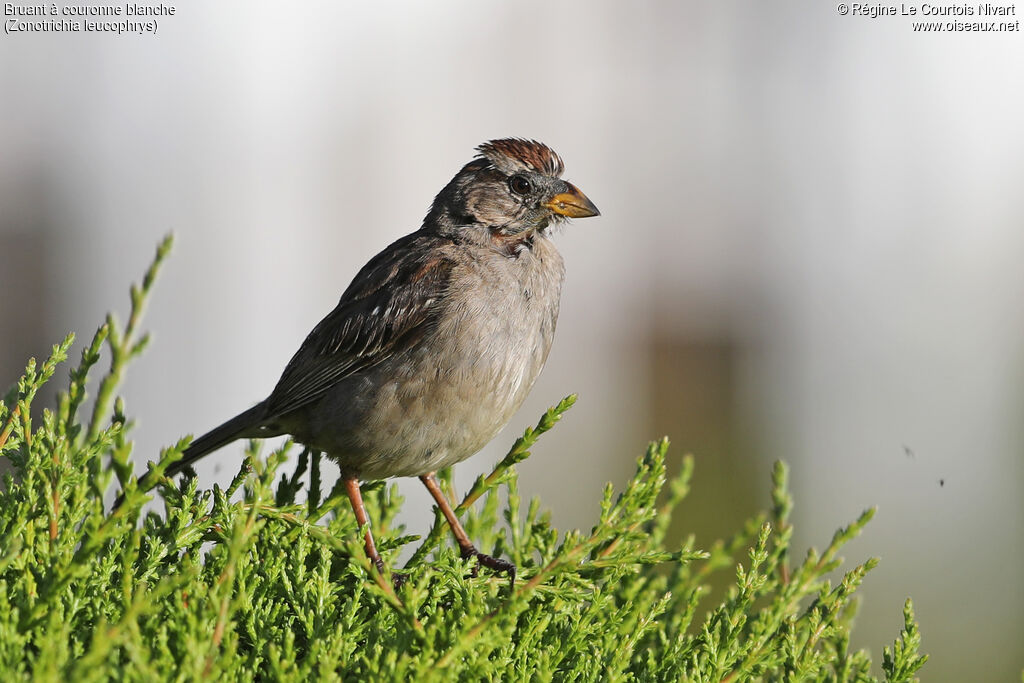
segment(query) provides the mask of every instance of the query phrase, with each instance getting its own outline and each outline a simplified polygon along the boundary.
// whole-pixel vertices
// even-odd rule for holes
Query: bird
[[[577,187],[563,179],[564,161],[547,144],[519,137],[486,141],[435,198],[419,229],[395,241],[367,262],[341,296],[337,306],[309,333],[267,398],[192,441],[164,474],[172,477],[210,453],[238,439],[288,435],[307,448],[322,452],[337,463],[345,492],[364,535],[365,552],[381,575],[386,568],[375,544],[361,494],[361,482],[398,477],[419,477],[444,515],[464,557],[516,579],[513,563],[478,551],[459,522],[438,483],[436,472],[474,455],[506,425],[523,402],[545,364],[555,332],[566,269],[551,234],[568,219],[598,216],[600,211]]]

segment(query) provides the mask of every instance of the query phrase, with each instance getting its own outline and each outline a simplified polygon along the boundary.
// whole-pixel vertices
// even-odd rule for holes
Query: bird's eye
[[[514,175],[509,181],[510,189],[515,193],[521,195],[527,195],[532,189],[532,185],[528,178],[521,175]]]

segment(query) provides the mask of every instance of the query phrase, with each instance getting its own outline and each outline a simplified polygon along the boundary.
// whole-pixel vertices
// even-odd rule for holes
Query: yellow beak
[[[600,215],[600,211],[580,190],[570,183],[566,182],[567,189],[555,195],[541,205],[557,214],[572,218],[590,217]]]

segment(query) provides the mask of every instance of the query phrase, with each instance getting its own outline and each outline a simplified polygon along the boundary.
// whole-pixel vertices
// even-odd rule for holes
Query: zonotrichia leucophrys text
[[[475,454],[506,424],[525,398],[546,361],[555,330],[564,271],[563,260],[549,236],[550,228],[565,218],[598,216],[598,209],[573,185],[560,179],[564,165],[556,153],[544,144],[520,138],[488,141],[436,197],[420,229],[394,242],[362,267],[334,310],[312,330],[287,367],[270,397],[195,440],[166,474],[172,475],[233,440],[289,434],[307,447],[322,451],[337,462],[359,524],[368,524],[358,482],[400,476],[419,476],[450,524],[464,556],[476,556],[484,566],[515,573],[512,564],[477,552],[439,488],[434,472]],[[364,542],[369,556],[381,571],[383,564],[368,529]]]

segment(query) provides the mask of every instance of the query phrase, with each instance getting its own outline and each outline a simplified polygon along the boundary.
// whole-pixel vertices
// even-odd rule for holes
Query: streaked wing
[[[290,361],[267,403],[267,418],[285,414],[318,399],[334,384],[390,357],[396,349],[416,343],[436,322],[442,297],[446,294],[453,263],[436,248],[447,241],[442,237],[414,233],[398,240],[366,264],[342,296],[336,308],[316,326]]]

